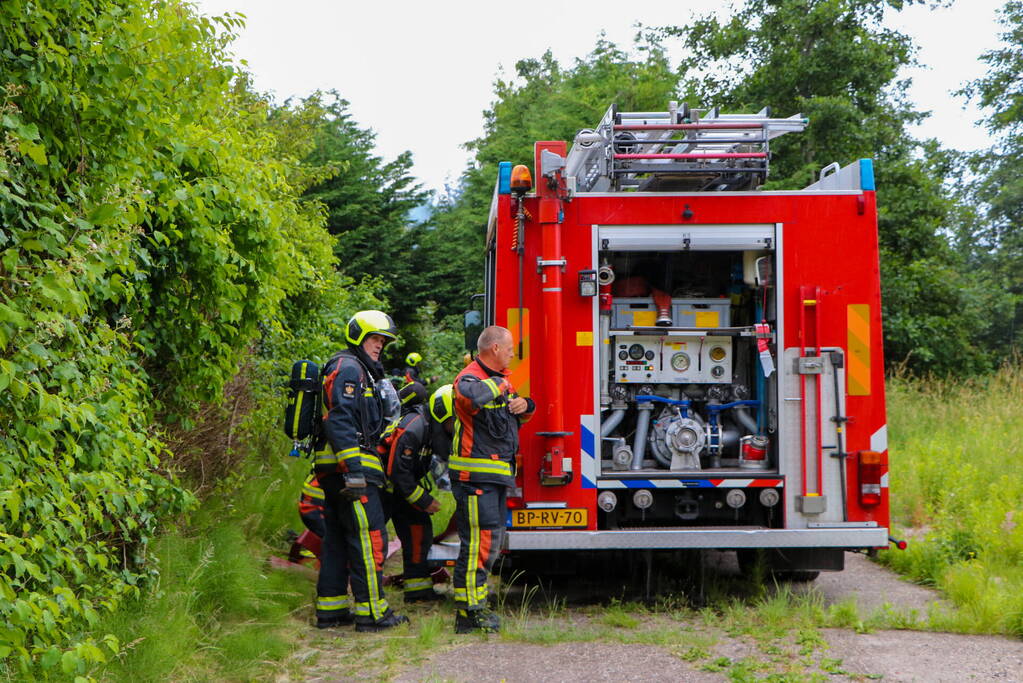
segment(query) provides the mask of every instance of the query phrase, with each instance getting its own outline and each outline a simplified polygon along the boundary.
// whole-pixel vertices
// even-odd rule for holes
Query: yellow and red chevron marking
[[[865,396],[871,394],[870,305],[866,304],[849,304],[847,311],[847,328],[848,366],[847,373],[848,395],[853,396]]]

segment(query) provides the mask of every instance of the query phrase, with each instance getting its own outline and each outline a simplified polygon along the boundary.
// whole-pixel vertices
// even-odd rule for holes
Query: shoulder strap
[[[365,371],[361,364],[355,356],[346,351],[340,351],[330,358],[325,367],[331,367],[331,371],[323,376],[323,384],[324,404],[328,412],[332,409],[331,400],[333,386],[337,375],[343,363],[348,359],[354,361],[359,370],[359,379],[360,383],[365,384]]]

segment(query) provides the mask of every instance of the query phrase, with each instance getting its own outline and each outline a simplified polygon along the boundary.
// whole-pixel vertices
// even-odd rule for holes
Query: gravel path
[[[842,669],[857,674],[883,675],[883,681],[942,683],[957,683],[961,681],[1023,681],[1023,642],[1002,637],[907,631],[882,631],[866,634],[858,634],[847,630],[827,629],[824,635],[830,646],[830,656],[842,659]]]
[[[318,682],[360,680],[509,682],[698,681],[756,680],[771,673],[785,672],[795,680],[824,676],[830,681],[861,681],[877,679],[902,682],[1023,681],[1023,642],[1009,638],[914,631],[878,631],[864,634],[842,629],[824,629],[808,647],[798,632],[783,639],[765,642],[703,623],[662,622],[659,628],[678,632],[677,644],[669,646],[610,642],[559,642],[549,645],[505,641],[499,637],[462,636],[447,639],[446,644],[414,665],[390,664],[387,670],[353,670],[349,664],[381,646],[380,636],[350,633],[310,634],[306,658],[313,654],[317,664],[305,668],[306,675],[293,680],[283,676],[279,681],[301,680]],[[860,555],[847,554],[845,572],[824,573],[813,583],[792,585],[797,590],[819,595],[826,605],[855,601],[863,618],[879,608],[922,618],[932,609],[950,609],[935,591],[909,583]],[[557,618],[567,624],[601,617],[587,616],[570,606]],[[735,571],[734,560],[724,555],[710,560],[716,570],[726,574]],[[445,632],[449,621],[446,608],[438,606],[428,613],[441,616]],[[703,642],[706,646],[700,656],[693,656],[693,644]],[[415,638],[415,629],[394,639]]]
[[[696,683],[716,683],[723,679],[720,674],[701,671],[658,647],[641,645],[624,645],[589,643],[566,643],[548,646],[512,643],[474,644],[458,647],[436,656],[424,667],[404,673],[395,680],[401,683],[413,683],[424,680],[471,681],[482,683],[530,683],[536,681],[567,683],[594,683],[622,681],[690,681]]]

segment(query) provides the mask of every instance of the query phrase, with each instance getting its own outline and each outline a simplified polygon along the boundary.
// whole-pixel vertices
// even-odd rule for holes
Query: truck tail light
[[[858,476],[860,488],[859,498],[861,506],[875,506],[881,503],[881,481],[883,473],[883,459],[881,453],[872,451],[860,451],[858,455]]]

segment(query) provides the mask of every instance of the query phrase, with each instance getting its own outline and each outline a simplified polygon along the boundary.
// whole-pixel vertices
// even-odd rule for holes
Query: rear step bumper
[[[508,531],[506,535],[506,550],[676,549],[695,548],[714,549],[765,548],[837,548],[858,549],[888,546],[888,529],[883,527],[844,527],[781,529],[745,528],[722,528],[579,531],[556,530],[548,531]]]

